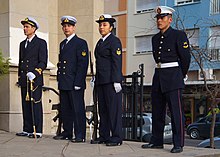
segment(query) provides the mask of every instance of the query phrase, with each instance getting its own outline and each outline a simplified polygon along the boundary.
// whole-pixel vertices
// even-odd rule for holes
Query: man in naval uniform
[[[27,136],[34,139],[33,128],[34,124],[36,128],[36,137],[38,138],[42,137],[43,125],[43,117],[42,102],[41,98],[42,98],[43,75],[43,71],[47,65],[48,54],[47,45],[46,41],[38,37],[35,33],[39,26],[38,22],[32,17],[28,17],[21,21],[22,26],[23,24],[24,34],[28,37],[20,43],[19,56],[18,79],[18,83],[21,88],[22,103],[23,121],[23,131],[15,134],[18,136]],[[33,81],[33,100],[34,98],[33,112],[32,112],[30,99],[30,81]],[[32,118],[33,115],[34,121]]]
[[[66,140],[64,139],[70,140],[75,143],[85,142],[86,134],[86,117],[85,112],[84,93],[86,86],[86,78],[88,66],[88,47],[86,41],[78,37],[75,33],[76,26],[75,25],[77,21],[75,17],[69,16],[62,16],[61,21],[62,29],[66,37],[67,38],[60,43],[60,50],[57,75],[58,87],[60,92],[61,116],[63,123],[63,132],[59,135],[55,136],[54,139],[59,140]],[[74,129],[75,138],[72,140],[73,134],[73,125]]]
[[[189,42],[185,33],[181,31],[173,29],[170,25],[172,21],[172,14],[175,10],[171,8],[166,6],[160,6],[156,8],[156,14],[157,28],[161,31],[153,36],[152,40],[153,54],[154,59],[156,63],[155,73],[154,73],[152,85],[152,136],[149,144],[142,145],[142,148],[156,148],[163,149],[163,136],[165,123],[166,107],[167,103],[171,114],[171,118],[173,137],[173,143],[174,147],[171,149],[171,153],[179,153],[183,151],[184,141],[184,116],[182,100],[182,90],[184,87],[184,79],[186,76],[190,63],[190,53]]]

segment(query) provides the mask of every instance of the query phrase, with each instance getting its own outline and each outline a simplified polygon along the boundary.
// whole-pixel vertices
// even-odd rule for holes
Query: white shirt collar
[[[35,36],[35,33],[31,38],[28,39],[27,37],[27,39],[30,43],[32,40]]]
[[[108,33],[106,36],[102,37],[102,40],[105,41],[106,39],[111,33]]]
[[[66,37],[67,40],[66,45],[75,35],[75,33],[74,33],[71,35],[67,38]]]

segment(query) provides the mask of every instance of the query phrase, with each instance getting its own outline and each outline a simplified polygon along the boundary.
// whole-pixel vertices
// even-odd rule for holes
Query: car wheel
[[[190,132],[190,138],[193,139],[199,139],[200,135],[199,136],[199,131],[196,129],[192,129]]]
[[[152,134],[146,134],[142,137],[142,141],[145,142],[150,142],[150,139]]]

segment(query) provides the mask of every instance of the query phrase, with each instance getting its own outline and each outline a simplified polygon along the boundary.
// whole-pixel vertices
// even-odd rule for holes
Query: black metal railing
[[[130,75],[124,76],[123,87],[123,105],[122,109],[123,113],[122,118],[123,130],[124,140],[129,140],[142,141],[142,137],[143,111],[142,113],[143,105],[143,82],[144,74],[143,76],[144,65],[140,63],[139,68],[140,69],[136,71],[138,72],[134,72]]]

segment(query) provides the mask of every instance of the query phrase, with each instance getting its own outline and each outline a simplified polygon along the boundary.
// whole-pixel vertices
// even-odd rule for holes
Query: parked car
[[[189,125],[188,124],[187,131],[187,135],[189,135],[191,139],[208,138],[210,137],[210,128],[212,117],[212,115],[211,115],[204,117],[197,121]],[[216,114],[215,130],[214,135],[215,136],[216,136],[220,135],[220,114]]]
[[[139,139],[142,138],[142,141],[145,142],[149,142],[152,135],[152,113],[143,113],[143,118],[141,122],[140,117],[140,115],[137,116],[137,122],[138,120],[137,129],[137,136]],[[169,116],[167,114],[166,117],[164,131],[164,143],[172,143],[172,133],[171,120]],[[132,128],[131,127],[131,115],[129,114],[123,116],[123,132],[124,132],[126,137],[131,137],[133,132]],[[142,124],[142,137],[140,137],[140,124]]]
[[[210,148],[210,139],[207,139],[203,141],[198,144],[197,147]],[[214,145],[215,149],[220,149],[220,136],[216,136],[218,137],[214,137]]]

